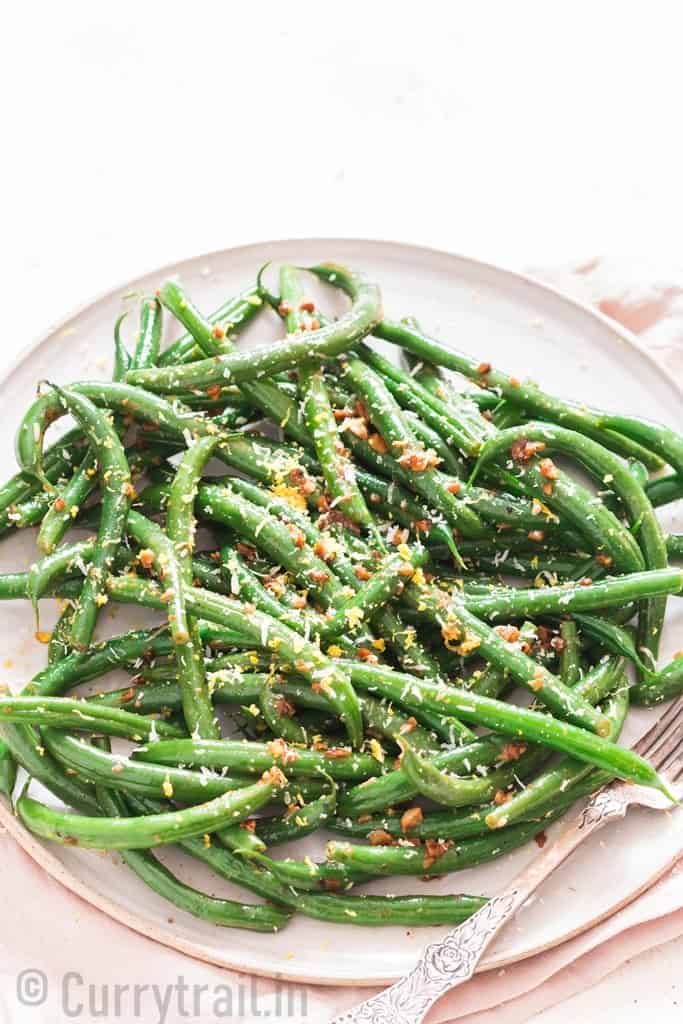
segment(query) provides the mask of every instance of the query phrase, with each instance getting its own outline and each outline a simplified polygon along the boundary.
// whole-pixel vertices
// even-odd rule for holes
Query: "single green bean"
[[[683,657],[680,653],[675,655],[672,661],[651,678],[642,680],[632,691],[633,702],[642,706],[652,706],[671,699],[683,692]]]
[[[4,721],[16,723],[42,725],[81,731],[94,731],[139,742],[156,737],[182,737],[185,731],[162,721],[151,720],[125,710],[96,705],[85,701],[60,697],[30,696],[4,697],[0,698],[0,715]]]
[[[263,305],[256,288],[249,288],[224,303],[207,318],[212,326],[220,325],[227,338],[233,337],[244,328]],[[188,332],[177,340],[162,353],[158,361],[160,366],[190,362],[203,354],[199,349],[192,334]]]
[[[139,331],[130,364],[129,369],[139,369],[155,365],[159,357],[162,329],[162,306],[155,298],[143,298],[140,305],[140,320]]]
[[[560,638],[563,645],[560,651],[560,661],[559,672],[560,678],[565,686],[572,687],[578,683],[581,675],[581,652],[578,632],[575,619],[563,619],[560,625]]]
[[[197,441],[183,456],[170,489],[167,507],[166,530],[177,560],[181,585],[183,589],[193,584],[192,554],[194,547],[196,525],[194,517],[194,502],[204,468],[215,451],[217,439],[209,436]],[[183,694],[183,714],[189,732],[202,738],[212,739],[220,737],[220,728],[215,718],[211,701],[207,688],[198,622],[194,616],[186,618],[188,634],[185,643],[176,643],[176,654],[181,690]]]
[[[257,743],[239,740],[225,740],[178,739],[153,742],[133,751],[133,760],[147,763],[215,768],[228,768],[241,774],[258,774],[281,764],[292,777],[326,775],[334,779],[359,781],[382,773],[382,766],[373,756],[352,751],[348,748],[336,748],[323,752],[310,749],[290,748],[279,739],[271,743]]]
[[[134,818],[119,818],[89,817],[58,811],[25,795],[20,797],[16,805],[17,814],[28,829],[40,837],[64,844],[103,849],[145,849],[208,833],[243,820],[272,799],[278,787],[283,785],[282,781],[265,778],[254,784],[222,795],[206,803],[182,810],[165,812]]]

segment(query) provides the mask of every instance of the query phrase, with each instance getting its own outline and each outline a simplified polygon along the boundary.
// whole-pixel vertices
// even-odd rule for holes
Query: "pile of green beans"
[[[614,777],[668,790],[650,764],[617,743],[631,704],[654,705],[683,693],[683,654],[658,667],[667,604],[683,591],[682,537],[664,533],[654,510],[683,497],[683,438],[666,427],[563,400],[426,335],[413,320],[385,321],[379,285],[332,262],[307,269],[282,265],[276,290],[267,290],[260,270],[252,284],[207,315],[176,280],[140,299],[138,328],[129,342],[127,313],[114,324],[113,380],[44,384],[17,429],[18,472],[0,488],[0,533],[35,527],[37,551],[33,565],[0,576],[0,600],[60,601],[62,613],[47,646],[48,664],[18,693],[0,692],[0,789],[29,830],[49,841],[120,851],[123,861],[147,885],[185,913],[222,926],[277,931],[296,913],[329,922],[371,926],[457,924],[485,904],[486,895],[363,895],[348,890],[389,875],[439,876],[478,865],[526,843],[580,799]],[[264,903],[219,900],[178,880],[151,851],[171,843]],[[97,626],[117,602],[149,610],[150,625],[98,642]],[[283,340],[240,349],[240,331],[268,319],[281,326]],[[333,320],[314,297],[333,288],[349,297],[348,312]],[[344,837],[283,859],[277,848],[328,832]],[[76,424],[49,448],[44,444],[50,425],[65,415]],[[47,788],[67,810],[30,797],[26,776]],[[391,361],[373,345],[373,336],[394,345],[402,359]],[[162,351],[164,317],[177,324],[176,339]],[[590,490],[573,472],[577,465],[594,480]],[[521,689],[532,693],[531,707],[514,700]]]

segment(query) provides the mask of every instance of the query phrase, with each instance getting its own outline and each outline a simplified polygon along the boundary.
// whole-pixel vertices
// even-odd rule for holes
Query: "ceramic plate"
[[[529,376],[554,393],[680,426],[681,395],[675,384],[638,346],[636,342],[607,319],[522,276],[449,254],[391,243],[331,239],[276,242],[223,251],[166,267],[114,290],[55,328],[22,356],[0,385],[5,434],[0,455],[0,479],[14,472],[12,433],[42,378],[62,382],[111,375],[112,325],[133,292],[150,292],[167,274],[178,274],[198,306],[207,311],[254,280],[256,269],[267,260],[310,264],[330,258],[360,268],[381,284],[388,313],[393,316],[416,315],[427,331],[521,377]],[[155,940],[212,963],[251,972],[324,984],[374,984],[391,981],[411,967],[424,943],[438,939],[445,929],[384,928],[377,930],[335,926],[297,917],[283,933],[274,936],[216,928],[174,909],[142,885],[115,856],[39,843],[19,825],[3,802],[0,819],[22,845],[51,875],[111,916]],[[481,969],[512,963],[575,935],[633,898],[671,864],[683,847],[683,815],[632,811],[624,823],[610,828],[585,846],[545,886],[489,951]],[[404,878],[369,885],[366,892],[495,893],[538,852],[534,843],[484,867],[429,883]],[[34,640],[35,627],[28,604],[9,601],[2,606],[5,644],[3,678],[15,690],[45,664],[45,649]],[[185,880],[211,892],[245,898],[192,863],[165,853],[164,857]],[[2,571],[25,567],[35,556],[34,536],[28,531],[1,544]],[[100,634],[119,632],[150,618],[147,612],[113,607]],[[681,603],[673,599],[662,654],[665,659],[680,645]],[[265,315],[250,326],[244,343],[277,338],[276,318]],[[632,714],[623,740],[630,744],[654,714],[637,711]],[[323,838],[319,835],[297,844],[296,855],[322,856]],[[43,601],[43,629],[53,624],[55,609]],[[673,512],[665,526],[673,528]]]

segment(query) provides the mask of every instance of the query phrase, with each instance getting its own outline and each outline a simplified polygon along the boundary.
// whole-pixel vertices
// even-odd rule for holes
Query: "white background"
[[[683,282],[681,180],[681,9],[676,0],[539,2],[371,2],[201,2],[23,3],[4,11],[0,68],[2,164],[2,314],[0,368],[47,325],[97,293],[157,264],[239,243],[294,235],[343,235],[397,239],[433,245],[519,268],[566,264],[604,254],[643,275],[665,273]],[[676,996],[682,941],[639,959],[584,996],[537,1018],[545,1024],[596,1019],[607,1010],[624,1022],[656,1007],[658,1021],[679,1020]]]

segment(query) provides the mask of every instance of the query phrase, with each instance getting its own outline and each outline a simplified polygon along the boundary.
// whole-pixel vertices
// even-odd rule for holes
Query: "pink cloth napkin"
[[[39,1024],[70,1019],[145,1020],[147,1024],[180,1024],[188,1019],[258,1021],[266,1019],[319,1024],[363,1001],[373,990],[289,986],[266,979],[255,979],[194,961],[126,929],[68,892],[36,866],[7,835],[0,832],[3,902],[0,929],[0,1024],[24,1020]],[[632,903],[596,927],[554,949],[503,970],[483,973],[442,1000],[429,1017],[430,1024],[493,1024],[517,1024],[591,986],[631,957],[683,934],[683,868],[676,868]],[[662,280],[644,288],[641,281],[654,280],[649,271],[626,274],[608,261],[594,261],[586,266],[536,275],[629,326],[676,377],[683,379],[683,292]],[[116,1003],[115,985],[128,986]],[[133,986],[142,986],[136,1006]],[[237,933],[225,941],[240,941]],[[110,999],[104,1013],[103,1000]]]

